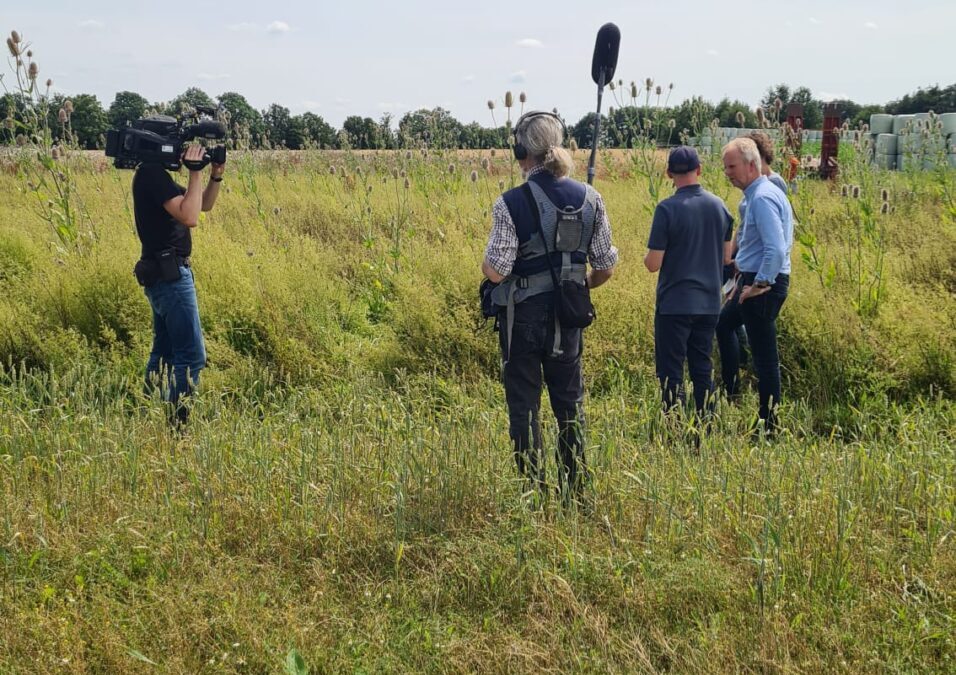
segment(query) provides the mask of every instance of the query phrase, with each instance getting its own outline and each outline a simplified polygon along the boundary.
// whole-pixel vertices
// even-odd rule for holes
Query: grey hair
[[[542,114],[526,113],[518,122],[515,128],[516,141],[524,146],[528,151],[528,156],[541,163],[545,169],[557,177],[563,177],[568,175],[573,171],[574,165],[573,160],[569,152],[561,146],[564,140],[564,128],[556,116],[549,113]]]
[[[754,163],[758,174],[762,169],[762,163],[759,151],[755,142],[751,138],[739,137],[732,140],[723,147],[721,155],[722,159],[728,152],[735,149],[738,150],[743,160],[748,163]]]

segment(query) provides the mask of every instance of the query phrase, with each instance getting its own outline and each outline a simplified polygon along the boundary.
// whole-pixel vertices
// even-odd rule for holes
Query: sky
[[[809,87],[817,98],[849,98],[860,103],[885,103],[924,86],[956,83],[956,0],[819,0],[710,2],[568,1],[531,2],[408,0],[403,2],[339,1],[250,2],[246,0],[136,3],[127,1],[3,0],[0,31],[18,30],[31,45],[43,79],[53,78],[55,93],[95,93],[106,108],[119,90],[136,91],[151,101],[166,101],[195,85],[214,97],[229,90],[241,93],[260,111],[277,102],[297,114],[310,110],[338,127],[349,114],[378,119],[388,112],[397,121],[405,111],[442,106],[462,121],[493,125],[486,101],[496,100],[495,122],[504,123],[504,92],[527,93],[527,109],[556,109],[572,122],[596,108],[596,87],[589,77],[596,30],[607,21],[617,23],[622,35],[616,79],[673,86],[671,104],[698,94],[714,102],[725,96],[756,105],[769,86],[778,83]],[[606,90],[603,107],[627,103]],[[0,64],[0,72],[10,73],[9,64]]]

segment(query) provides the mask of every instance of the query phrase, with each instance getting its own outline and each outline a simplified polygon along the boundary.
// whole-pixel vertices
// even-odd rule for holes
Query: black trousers
[[[500,334],[503,359],[503,379],[509,414],[509,431],[513,444],[514,456],[519,472],[541,488],[545,485],[539,410],[543,383],[547,384],[550,401],[559,429],[557,450],[559,487],[568,498],[582,492],[586,471],[583,443],[583,403],[584,389],[581,363],[582,343],[582,329],[561,327],[561,354],[552,355],[555,332],[553,301],[550,292],[529,298],[516,305],[510,348],[506,345],[507,335],[503,325]]]
[[[774,409],[782,399],[779,355],[777,345],[776,319],[787,297],[789,288],[789,275],[779,273],[770,291],[740,303],[739,292],[723,307],[717,326],[717,338],[721,361],[723,385],[729,398],[734,401],[739,395],[739,345],[737,330],[741,324],[745,326],[751,349],[754,370],[758,380],[759,408],[758,414],[768,430],[773,430],[776,423]],[[740,287],[753,284],[754,273],[744,273],[738,283]]]
[[[670,315],[656,313],[655,318],[655,358],[657,375],[661,385],[663,401],[666,408],[682,405],[685,397],[683,384],[684,364],[686,358],[689,374],[694,387],[695,406],[698,414],[703,414],[710,403],[712,396],[712,367],[711,354],[718,315]]]

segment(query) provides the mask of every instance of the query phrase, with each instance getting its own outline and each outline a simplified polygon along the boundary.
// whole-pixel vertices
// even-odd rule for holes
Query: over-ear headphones
[[[518,141],[518,132],[523,124],[528,122],[531,118],[545,116],[554,118],[560,123],[562,130],[562,144],[567,135],[567,129],[563,120],[556,114],[551,112],[531,111],[521,116],[517,121],[512,131],[514,139],[513,148],[513,153],[516,160],[525,160],[528,156],[528,150],[523,144]]]

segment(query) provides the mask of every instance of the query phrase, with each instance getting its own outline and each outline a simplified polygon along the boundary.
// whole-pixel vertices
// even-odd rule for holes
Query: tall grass
[[[150,339],[148,307],[129,270],[139,252],[128,206],[130,175],[76,154],[66,157],[99,234],[83,254],[57,252],[44,217],[30,209],[18,163],[3,163],[0,210],[0,556],[0,671],[128,672],[154,667],[171,672],[274,672],[296,662],[317,672],[346,670],[708,672],[950,671],[954,661],[956,457],[954,450],[956,224],[944,218],[936,174],[923,180],[886,173],[855,181],[876,204],[886,188],[895,209],[882,217],[882,296],[872,311],[859,312],[855,255],[874,270],[876,249],[856,246],[855,203],[830,184],[803,182],[796,207],[816,253],[834,271],[826,284],[795,253],[793,291],[779,320],[785,377],[782,438],[771,445],[750,437],[755,396],[738,407],[722,406],[698,456],[681,426],[661,417],[652,363],[653,279],[636,264],[647,244],[650,198],[631,157],[612,156],[598,177],[623,262],[609,285],[594,293],[600,321],[586,335],[587,456],[594,473],[594,513],[529,507],[512,465],[494,335],[478,316],[475,297],[491,202],[511,173],[510,161],[497,153],[260,153],[235,156],[217,207],[195,233],[194,265],[210,360],[186,436],[170,433],[159,401],[143,398],[140,379]],[[711,159],[704,176],[717,191],[737,200]]]

